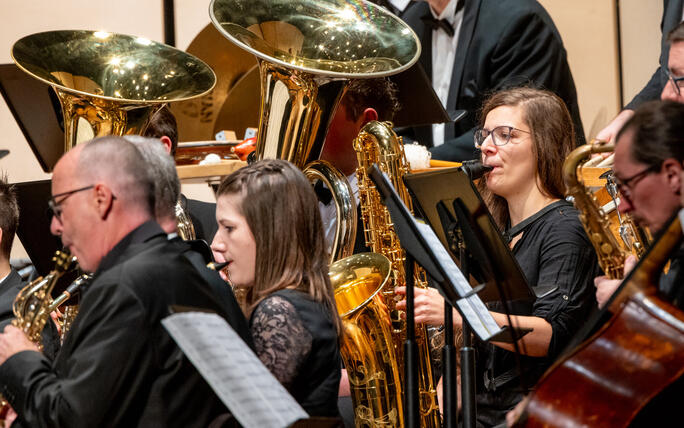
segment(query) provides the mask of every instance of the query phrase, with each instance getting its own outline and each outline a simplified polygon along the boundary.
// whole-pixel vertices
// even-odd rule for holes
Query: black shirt
[[[334,417],[338,416],[337,401],[341,372],[341,359],[338,344],[338,336],[330,315],[322,304],[314,300],[307,294],[296,290],[284,289],[273,293],[260,302],[251,315],[250,326],[257,354],[261,360],[307,412],[311,416],[319,416]]]
[[[214,418],[228,411],[159,322],[169,314],[169,306],[174,305],[210,309],[226,317],[209,287],[184,255],[184,243],[169,241],[157,223],[146,222],[124,237],[103,259],[92,283],[83,295],[79,313],[55,361],[51,362],[38,352],[26,351],[13,355],[0,368],[0,382],[3,386],[2,392],[20,416],[13,426],[126,427],[208,426]],[[240,334],[240,326],[232,325]]]
[[[556,286],[556,290],[535,300],[532,305],[525,308],[516,307],[518,315],[529,315],[543,318],[552,326],[553,330],[547,357],[521,357],[521,365],[525,371],[522,378],[528,387],[532,387],[582,325],[596,305],[594,294],[593,280],[600,272],[595,252],[579,220],[578,212],[569,202],[562,200],[554,203],[541,215],[522,229],[522,236],[513,248],[513,253],[521,268],[529,285],[534,289]],[[514,353],[490,344],[479,344],[478,366],[478,422],[485,426],[495,425],[505,421],[505,415],[522,397],[521,382]],[[501,312],[501,305],[493,304],[491,309]]]

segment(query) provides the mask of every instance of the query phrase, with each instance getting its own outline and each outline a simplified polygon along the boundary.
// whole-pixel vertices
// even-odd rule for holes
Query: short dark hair
[[[668,33],[667,40],[670,44],[678,42],[684,41],[684,21],[682,21],[672,30]]]
[[[400,108],[397,94],[398,90],[395,84],[387,78],[377,78],[373,79],[358,79],[352,80],[342,100],[342,104],[347,110],[348,115],[354,119],[358,119],[366,108],[372,108],[376,110],[380,121],[391,121],[396,113]]]
[[[8,184],[7,176],[3,175],[0,179],[0,229],[2,229],[2,237],[0,245],[0,256],[9,259],[12,246],[18,225],[19,219],[19,210],[13,186]]]
[[[175,154],[178,142],[178,132],[176,119],[170,110],[168,106],[164,106],[151,117],[143,136],[154,138],[159,138],[166,136],[170,139],[172,144],[171,151],[171,156],[175,156]]]
[[[684,163],[684,104],[668,100],[664,101],[657,100],[645,103],[636,109],[634,114],[625,124],[617,135],[616,142],[627,132],[633,132],[633,141],[630,152],[632,159],[647,166],[658,167],[667,159],[672,158]]]

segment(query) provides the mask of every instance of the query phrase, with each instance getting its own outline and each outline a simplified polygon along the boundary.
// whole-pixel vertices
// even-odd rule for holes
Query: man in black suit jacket
[[[431,126],[413,128],[414,139],[430,148],[434,158],[457,161],[476,158],[473,140],[473,130],[478,124],[478,113],[484,99],[492,92],[509,87],[524,85],[539,87],[552,91],[564,100],[572,116],[579,145],[584,141],[584,133],[579,114],[576,90],[560,35],[549,15],[536,0],[460,0],[456,10],[462,7],[463,18],[460,28],[446,106],[446,111],[466,110],[466,116],[457,123],[446,124],[444,144],[434,147]],[[431,9],[441,12],[451,1],[429,0],[413,3],[401,16],[414,30],[423,44],[420,61],[428,76],[433,76],[433,56],[440,54],[432,51],[432,39],[435,26]]]
[[[634,114],[634,110],[646,102],[659,99],[669,79],[663,71],[668,68],[670,46],[669,33],[682,22],[684,4],[684,0],[663,0],[663,14],[661,22],[661,53],[658,67],[648,82],[644,87],[605,128],[598,133],[596,138],[609,141],[613,141],[622,127]]]
[[[12,188],[3,177],[0,181],[0,332],[14,319],[13,304],[19,292],[26,285],[17,271],[11,267],[9,260],[12,246],[18,225],[19,215],[18,203]],[[49,319],[42,334],[43,352],[50,358],[54,358],[59,348],[59,336],[55,325]]]
[[[212,310],[222,315],[243,338],[250,337],[246,322],[240,310],[227,313],[222,300],[218,299],[206,277],[187,256],[187,244],[180,240],[171,240],[153,220],[154,185],[139,151],[130,143],[119,137],[104,137],[76,147],[65,154],[55,167],[52,180],[52,232],[60,236],[65,247],[78,258],[80,267],[87,272],[94,272],[94,280],[83,293],[79,313],[55,361],[51,362],[32,348],[21,331],[9,325],[0,336],[0,391],[20,416],[13,426],[45,427],[50,426],[91,427],[100,426],[207,426],[226,412],[226,408],[160,323],[175,306]]]

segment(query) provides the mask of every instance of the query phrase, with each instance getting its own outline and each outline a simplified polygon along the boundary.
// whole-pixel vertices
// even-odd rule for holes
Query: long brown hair
[[[259,302],[272,293],[282,289],[291,288],[307,293],[311,298],[323,304],[330,313],[337,331],[341,333],[341,324],[328,274],[328,261],[323,228],[316,196],[311,185],[305,175],[291,163],[281,160],[262,160],[240,169],[226,177],[219,187],[217,197],[232,194],[238,194],[241,200],[239,208],[253,234],[256,245],[256,261],[254,286],[246,290],[245,311],[248,317]]]
[[[566,106],[562,99],[548,91],[525,87],[519,87],[505,90],[495,93],[484,102],[480,117],[481,126],[484,125],[487,115],[493,110],[499,107],[506,106],[510,107],[521,106],[523,114],[523,119],[530,130],[533,143],[532,152],[537,165],[536,176],[540,191],[546,196],[559,199],[564,197],[565,189],[562,177],[562,167],[564,160],[574,147],[575,137],[572,119]],[[509,221],[508,205],[505,199],[492,193],[486,186],[486,179],[479,181],[478,187],[494,218],[501,229],[505,228]]]

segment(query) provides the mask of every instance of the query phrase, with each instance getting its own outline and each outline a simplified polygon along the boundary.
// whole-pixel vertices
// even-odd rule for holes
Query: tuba
[[[32,76],[52,86],[62,106],[65,138],[64,151],[68,151],[77,144],[100,136],[111,135],[140,134],[144,131],[151,116],[166,103],[199,97],[209,92],[215,85],[215,76],[212,70],[200,60],[182,51],[144,38],[98,31],[54,31],[32,34],[17,41],[12,48],[12,56],[18,67]]]
[[[330,122],[350,79],[384,77],[404,71],[417,61],[420,53],[420,46],[417,36],[404,22],[384,9],[366,1],[328,0],[211,0],[210,15],[212,22],[226,38],[256,56],[260,72],[261,86],[260,120],[257,134],[256,159],[275,158],[288,160],[304,170],[319,158]],[[355,233],[356,211],[348,184],[335,182],[325,183],[331,191],[343,191],[343,195],[334,198],[337,204],[340,199],[347,203],[337,206],[339,215],[336,234],[342,242],[335,242],[331,258],[336,259],[351,254]],[[339,173],[329,172],[330,165],[317,163],[316,172],[311,173],[317,178],[340,177]]]
[[[354,405],[355,423],[356,427],[403,427],[403,406],[401,377],[392,334],[390,312],[381,293],[391,281],[391,263],[385,256],[375,253],[361,253],[339,260],[330,266],[330,280],[335,292],[335,299],[338,310],[343,321],[343,332],[340,351],[344,359]]]
[[[399,371],[403,376],[403,344],[405,337],[405,322],[395,308],[395,300],[394,287],[405,285],[405,254],[394,229],[390,214],[382,202],[380,196],[366,171],[374,162],[389,177],[398,193],[411,210],[411,200],[402,178],[409,171],[400,137],[395,134],[390,122],[371,121],[363,127],[354,143],[359,165],[357,173],[361,211],[367,245],[375,252],[384,255],[390,260],[393,278],[384,284],[380,294],[389,311],[392,342]],[[440,427],[440,420],[435,387],[432,375],[427,329],[423,326],[416,326],[416,340],[418,347],[418,384],[420,395],[420,418],[422,427]],[[425,288],[427,283],[424,270],[416,265],[415,272],[416,286]],[[372,422],[367,426],[382,426],[382,421],[395,409],[389,409],[389,412],[372,414]],[[354,373],[348,373],[352,391],[362,383],[362,379],[354,379]],[[363,408],[354,402],[357,421],[364,417]],[[401,393],[397,393],[395,405],[398,410],[402,408]],[[346,361],[352,357],[342,354]],[[356,396],[358,392],[353,392],[352,397]],[[377,336],[371,331],[371,337]]]
[[[563,178],[566,188],[566,196],[572,198],[575,206],[580,212],[580,219],[595,249],[600,266],[607,276],[613,279],[622,278],[625,257],[633,250],[639,257],[645,249],[643,238],[635,232],[636,228],[629,222],[629,226],[620,230],[620,234],[625,242],[631,246],[621,245],[610,230],[609,221],[601,209],[595,197],[585,186],[581,179],[581,165],[588,160],[593,153],[614,152],[614,144],[595,140],[573,150],[564,161],[563,170]]]

